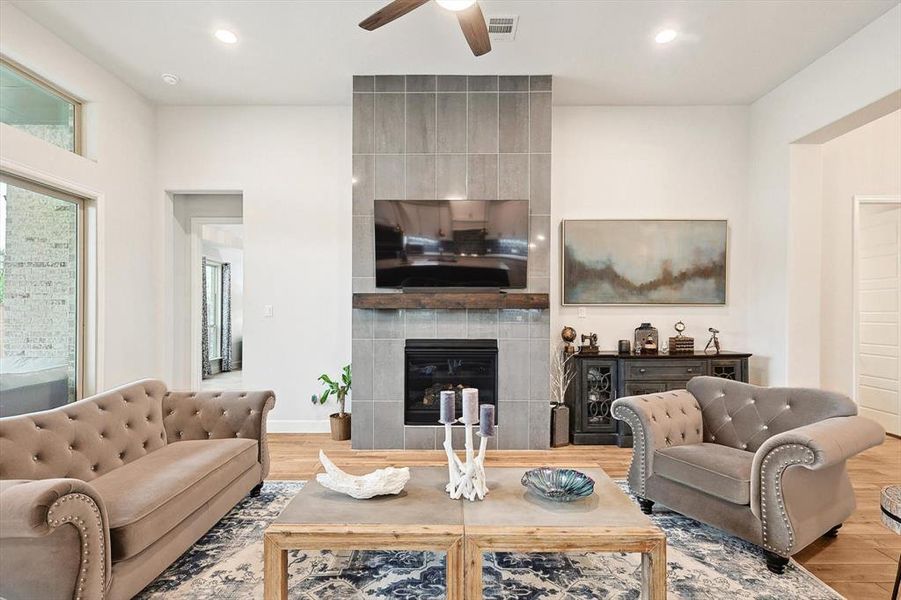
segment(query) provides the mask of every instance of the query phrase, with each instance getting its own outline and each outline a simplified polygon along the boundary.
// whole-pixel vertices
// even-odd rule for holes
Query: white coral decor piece
[[[320,450],[319,459],[326,472],[316,475],[317,482],[324,487],[357,499],[366,499],[381,495],[395,495],[401,492],[410,478],[409,467],[398,468],[390,467],[377,470],[365,475],[359,476],[350,475],[340,469]]]

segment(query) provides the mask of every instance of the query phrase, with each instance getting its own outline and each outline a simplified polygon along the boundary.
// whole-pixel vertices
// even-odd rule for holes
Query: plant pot
[[[338,413],[334,413],[330,415],[331,440],[342,441],[349,440],[351,437],[351,413],[346,413],[342,416]]]

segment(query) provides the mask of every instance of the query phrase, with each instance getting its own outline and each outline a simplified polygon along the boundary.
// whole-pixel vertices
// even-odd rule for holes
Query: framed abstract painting
[[[562,225],[562,305],[722,305],[726,303],[727,242],[728,229],[726,220],[563,220]]]

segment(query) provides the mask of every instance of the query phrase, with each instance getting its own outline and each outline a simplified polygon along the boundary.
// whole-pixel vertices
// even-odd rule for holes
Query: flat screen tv
[[[383,288],[525,288],[527,284],[528,238],[529,219],[528,200],[375,200],[374,209],[376,286]]]

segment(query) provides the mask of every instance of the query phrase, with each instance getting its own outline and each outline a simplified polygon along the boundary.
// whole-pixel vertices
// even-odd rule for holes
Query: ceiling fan
[[[491,47],[488,29],[482,12],[476,0],[436,0],[439,6],[456,13],[463,33],[474,55],[480,56],[490,51]],[[358,24],[361,28],[372,31],[402,16],[427,3],[430,0],[394,0]]]

